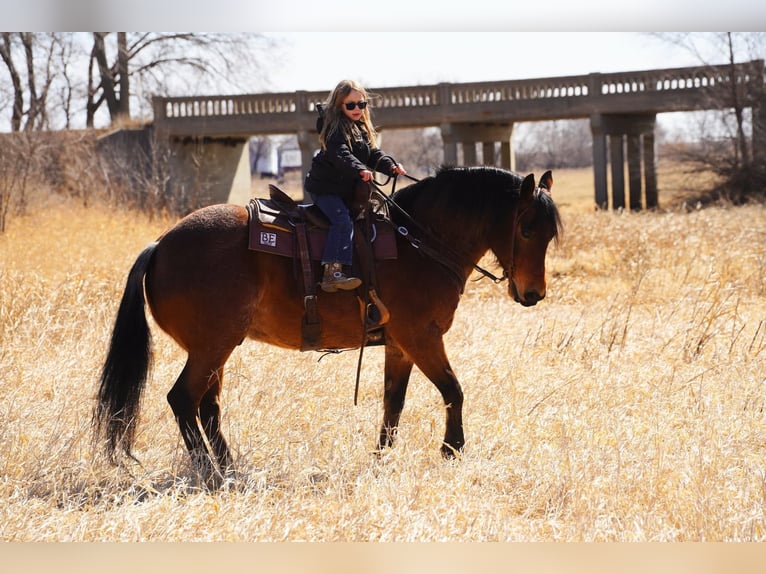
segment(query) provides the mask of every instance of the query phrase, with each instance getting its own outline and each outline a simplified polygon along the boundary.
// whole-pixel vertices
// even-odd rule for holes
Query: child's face
[[[346,117],[353,121],[358,121],[363,115],[363,109],[360,108],[359,104],[361,101],[363,106],[366,106],[366,102],[364,102],[362,93],[356,90],[352,90],[343,100],[341,104],[341,108]],[[348,107],[352,104],[358,104],[353,106],[353,109],[349,110]]]

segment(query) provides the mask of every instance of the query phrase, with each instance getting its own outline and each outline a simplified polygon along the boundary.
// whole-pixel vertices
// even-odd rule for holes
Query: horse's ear
[[[540,187],[546,189],[550,194],[552,190],[553,181],[552,172],[548,169],[543,175],[540,180]]]
[[[528,201],[532,199],[534,193],[535,187],[535,181],[534,174],[528,174],[524,179],[521,186],[520,195],[520,199],[523,201]]]

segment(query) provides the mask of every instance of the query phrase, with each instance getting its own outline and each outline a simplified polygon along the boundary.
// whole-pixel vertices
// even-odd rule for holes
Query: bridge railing
[[[436,107],[453,108],[473,104],[570,99],[574,102],[587,98],[608,98],[628,94],[681,92],[694,90],[723,91],[731,82],[731,66],[722,65],[640,71],[508,81],[427,85],[372,89],[374,107],[392,111],[419,108],[425,111]],[[277,116],[315,112],[315,104],[324,100],[329,92],[298,92],[180,97],[154,97],[154,123],[167,126],[193,118],[204,118],[246,116]],[[734,65],[737,84],[745,86],[745,97],[763,94],[764,70],[763,59]]]
[[[614,74],[605,74],[600,76],[601,94],[605,95],[640,92],[648,92],[679,91],[704,88],[720,88],[731,85],[731,68],[728,64],[721,66],[706,66],[636,72],[626,72]],[[759,80],[763,84],[763,60],[735,65],[735,77],[738,84],[756,88]]]

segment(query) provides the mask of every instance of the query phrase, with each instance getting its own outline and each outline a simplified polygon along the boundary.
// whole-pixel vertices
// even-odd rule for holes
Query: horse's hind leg
[[[403,409],[410,375],[414,363],[397,348],[387,344],[385,349],[384,388],[384,416],[378,444],[378,451],[391,446],[395,439],[401,413]]]
[[[193,360],[191,353],[186,364],[175,384],[168,394],[167,399],[173,411],[185,444],[196,467],[205,473],[211,475],[215,473],[214,465],[198,423],[201,404],[212,388],[216,398],[220,387],[225,358],[219,361],[206,361]],[[220,435],[216,413],[217,399],[214,407],[208,399],[205,403],[205,423],[214,437]],[[228,447],[219,441],[213,441],[212,446],[218,451],[228,453]],[[211,429],[217,429],[217,434]]]

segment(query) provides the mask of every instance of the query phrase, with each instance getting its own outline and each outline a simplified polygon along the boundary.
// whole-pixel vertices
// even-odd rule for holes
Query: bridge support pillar
[[[591,117],[591,129],[593,141],[592,149],[594,170],[595,198],[595,204],[598,209],[608,209],[607,174],[607,139],[601,121],[601,116],[595,115]]]
[[[658,200],[654,145],[654,130],[656,119],[655,114],[625,115],[616,115],[594,114],[591,118],[591,130],[593,138],[593,152],[595,195],[596,208],[605,209],[609,208],[607,182],[607,163],[611,164],[612,209],[624,209],[626,205],[625,188],[625,152],[627,148],[628,176],[628,204],[631,211],[638,211],[645,207],[650,209],[658,207]],[[642,182],[644,192],[642,197]]]
[[[752,137],[752,157],[755,165],[766,166],[766,93],[760,97],[759,105],[753,106],[752,113],[753,118]]]
[[[301,169],[302,173],[301,182],[305,181],[311,166],[314,155],[318,151],[320,144],[316,131],[299,131],[297,136],[301,157]],[[303,201],[308,203],[310,200],[304,190]]]
[[[515,159],[513,155],[512,140],[513,124],[446,123],[441,125],[441,133],[444,146],[444,162],[448,165],[479,165],[496,166],[511,170],[515,169]],[[478,156],[477,144],[481,144],[481,161]],[[496,145],[499,141],[499,162],[496,151]],[[459,156],[458,143],[462,151],[462,162]]]
[[[181,140],[169,139],[168,180],[173,187],[171,193],[188,201],[188,207],[192,209],[216,203],[233,203],[244,205],[249,202],[251,195],[251,182],[247,138],[206,138],[185,138]]]

